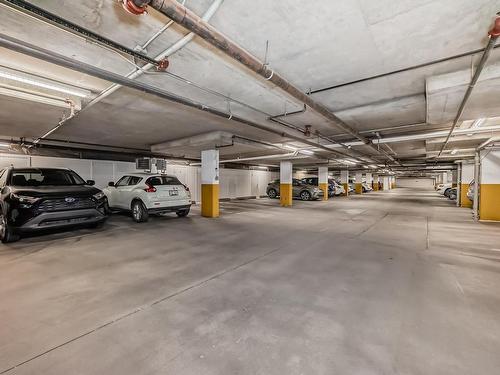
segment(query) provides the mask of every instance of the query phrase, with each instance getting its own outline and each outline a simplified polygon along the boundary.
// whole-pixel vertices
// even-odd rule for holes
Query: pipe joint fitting
[[[500,16],[497,16],[495,20],[493,28],[488,33],[490,37],[494,38],[498,38],[500,35]]]
[[[150,1],[132,0],[121,0],[122,4],[122,7],[129,13],[135,15],[139,15],[143,14],[147,12],[147,6],[149,2]]]

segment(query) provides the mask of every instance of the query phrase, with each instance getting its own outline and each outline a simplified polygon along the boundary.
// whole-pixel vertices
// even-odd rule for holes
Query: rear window
[[[11,171],[10,181],[10,185],[15,186],[62,186],[81,185],[86,184],[84,180],[74,172],[70,170],[46,169],[15,169]]]
[[[172,176],[153,176],[155,177],[151,177],[146,180],[146,184],[151,186],[172,185],[183,185],[176,177]]]

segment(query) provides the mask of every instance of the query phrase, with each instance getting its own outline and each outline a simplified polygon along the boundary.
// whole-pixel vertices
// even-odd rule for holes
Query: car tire
[[[4,215],[0,215],[0,239],[2,243],[7,243],[14,242],[20,239],[20,237],[18,234],[14,233],[13,229],[12,229],[5,219]]]
[[[306,201],[311,200],[312,196],[310,192],[309,194],[309,191],[305,190],[301,192],[300,195],[301,200]]]
[[[444,196],[449,197],[449,196],[451,192],[451,188],[447,188],[444,192]]]
[[[176,212],[177,216],[180,217],[185,217],[189,214],[190,210],[189,207],[188,209],[180,210]]]
[[[276,190],[274,189],[269,189],[267,193],[267,194],[270,199],[274,199],[277,198],[278,194]]]
[[[147,222],[149,218],[149,214],[144,204],[141,200],[134,200],[131,205],[132,215],[133,220],[137,223],[140,223]]]

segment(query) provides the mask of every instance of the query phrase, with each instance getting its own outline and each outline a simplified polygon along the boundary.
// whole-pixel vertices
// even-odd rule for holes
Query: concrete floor
[[[279,208],[278,202],[265,199],[223,203],[220,219],[202,219],[195,211],[189,218],[155,218],[145,225],[135,224],[126,216],[115,216],[97,233],[86,229],[27,238],[15,244],[0,247],[0,373],[14,374],[268,374],[499,374],[500,358],[500,224],[472,223],[470,210],[457,208],[433,191],[395,190],[320,202],[295,202],[292,209]]]

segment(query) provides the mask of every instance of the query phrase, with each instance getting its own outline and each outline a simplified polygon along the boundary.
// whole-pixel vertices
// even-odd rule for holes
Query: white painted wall
[[[500,151],[496,150],[483,150],[481,153],[480,184],[500,184]]]
[[[69,168],[73,170],[86,180],[91,179],[96,181],[96,187],[103,188],[111,181],[116,181],[124,174],[137,171],[135,167],[135,163],[127,162],[82,159],[64,158],[20,155],[0,154],[0,168],[8,166],[23,167],[60,167]],[[232,198],[265,195],[267,185],[271,180],[279,178],[279,173],[266,171],[252,170],[226,169],[221,168],[220,173],[220,198]],[[199,202],[201,198],[201,167],[167,164],[167,173],[177,176],[182,183],[189,187],[193,200]]]
[[[399,187],[415,188],[422,189],[433,189],[434,187],[434,179],[430,178],[407,178],[399,177],[397,178],[396,179],[396,186]]]

